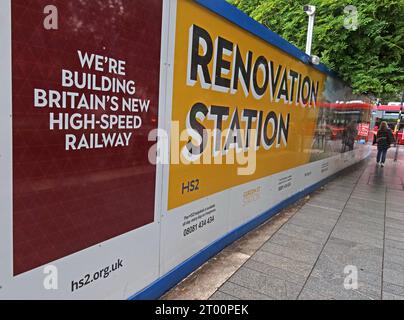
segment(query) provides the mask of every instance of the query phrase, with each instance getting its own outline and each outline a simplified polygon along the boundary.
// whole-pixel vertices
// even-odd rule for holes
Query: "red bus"
[[[377,116],[375,120],[375,126],[372,131],[373,141],[375,144],[375,136],[382,121],[386,121],[388,125],[394,134],[395,137],[400,145],[404,145],[404,123],[400,123],[399,127],[397,129],[398,122],[398,118],[400,113],[401,105],[382,105],[377,107]]]
[[[357,141],[363,140],[368,141],[370,126],[371,111],[374,107],[370,104],[362,102],[343,102],[339,103],[322,103],[319,107],[328,109],[329,119],[327,126],[331,140],[341,139],[344,130],[349,123],[355,122],[357,125],[358,134],[356,138]]]

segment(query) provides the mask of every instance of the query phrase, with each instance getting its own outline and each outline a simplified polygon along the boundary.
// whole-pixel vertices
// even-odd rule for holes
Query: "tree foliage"
[[[404,50],[404,0],[351,0],[347,2],[339,0],[228,0],[228,1],[302,50],[305,50],[308,17],[303,11],[303,5],[310,3],[317,7],[312,53],[319,56],[324,64],[339,74],[343,80],[351,85],[355,93],[365,93],[388,99],[396,99],[404,89],[404,75],[402,58]],[[354,28],[346,28],[346,22],[350,22],[348,13],[343,10],[348,4],[357,7],[358,17],[358,26],[355,31]]]

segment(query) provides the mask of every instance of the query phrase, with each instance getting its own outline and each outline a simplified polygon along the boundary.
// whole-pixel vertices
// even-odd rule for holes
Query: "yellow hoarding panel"
[[[222,18],[192,1],[178,0],[172,109],[171,160],[169,175],[169,190],[168,209],[172,209],[223,190],[302,165],[310,161],[310,151],[317,120],[319,105],[326,78],[324,74]]]

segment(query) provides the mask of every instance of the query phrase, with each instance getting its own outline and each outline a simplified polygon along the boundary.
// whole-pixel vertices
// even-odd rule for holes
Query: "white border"
[[[163,0],[163,15],[162,20],[161,43],[160,75],[159,102],[159,115],[158,128],[159,130],[163,129],[168,133],[167,120],[167,114],[172,111],[167,106],[167,97],[172,95],[172,85],[171,87],[167,85],[171,76],[172,72],[169,67],[169,55],[171,43],[170,44],[171,25],[172,21],[171,16],[172,0],[167,1]],[[162,194],[166,184],[165,181],[166,172],[164,164],[156,164],[156,179],[155,202],[155,213],[156,215],[155,222],[158,222],[159,226],[158,243],[159,241],[158,254],[159,258],[158,275],[161,275],[161,221],[165,207],[164,209]],[[170,146],[169,141],[165,142]]]
[[[178,5],[177,0],[170,0],[170,22],[168,32],[168,44],[166,62],[167,69],[166,86],[166,92],[165,109],[166,111],[164,124],[161,128],[167,131],[169,137],[168,141],[168,145],[171,146],[171,126],[173,103],[173,95],[175,60],[176,29],[177,27],[177,9]],[[166,164],[163,169],[164,171],[164,184],[162,192],[162,202],[163,200],[162,213],[161,218],[164,219],[164,216],[167,214],[168,206],[169,173],[170,165]],[[169,154],[169,160],[171,156],[171,150],[169,147],[168,154]]]
[[[4,277],[12,276],[12,255],[12,214],[13,210],[12,197],[12,100],[12,86],[11,59],[12,55],[11,36],[11,0],[4,0],[0,2],[0,294],[2,289],[2,285],[5,280]]]

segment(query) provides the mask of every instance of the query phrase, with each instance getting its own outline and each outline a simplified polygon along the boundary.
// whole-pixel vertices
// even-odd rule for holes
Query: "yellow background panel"
[[[239,46],[244,58],[249,50],[253,52],[253,63],[260,54],[274,62],[276,67],[280,64],[320,82],[318,97],[320,100],[326,76],[322,73],[306,65],[302,62],[208,10],[190,0],[178,0],[175,52],[173,98],[172,107],[172,121],[179,121],[180,131],[184,130],[188,112],[195,103],[200,102],[209,107],[213,105],[225,106],[230,108],[230,115],[222,127],[228,128],[235,108],[239,108],[239,114],[244,109],[250,109],[263,110],[265,115],[270,111],[274,111],[277,115],[282,114],[285,120],[288,113],[291,115],[288,144],[286,148],[283,144],[279,149],[274,146],[269,150],[265,150],[262,146],[257,152],[256,170],[254,174],[243,176],[236,174],[240,164],[227,165],[201,164],[171,164],[169,171],[169,190],[168,209],[172,209],[196,200],[241,184],[261,178],[302,165],[310,161],[310,150],[317,121],[318,108],[312,107],[303,107],[294,103],[286,105],[282,100],[278,102],[272,101],[268,89],[263,99],[257,100],[251,94],[246,98],[240,84],[237,94],[224,93],[203,89],[198,81],[195,86],[187,86],[187,70],[190,27],[194,24],[208,31],[213,41],[219,36],[228,40]],[[197,179],[199,180],[199,190],[183,194],[182,185]],[[214,122],[206,120],[202,123],[206,128],[213,129]],[[209,66],[213,78],[213,59]],[[183,140],[180,144],[180,150],[187,144]],[[225,59],[231,62],[232,56]],[[244,122],[240,120],[240,124],[244,127]],[[178,137],[171,137],[172,141]]]

